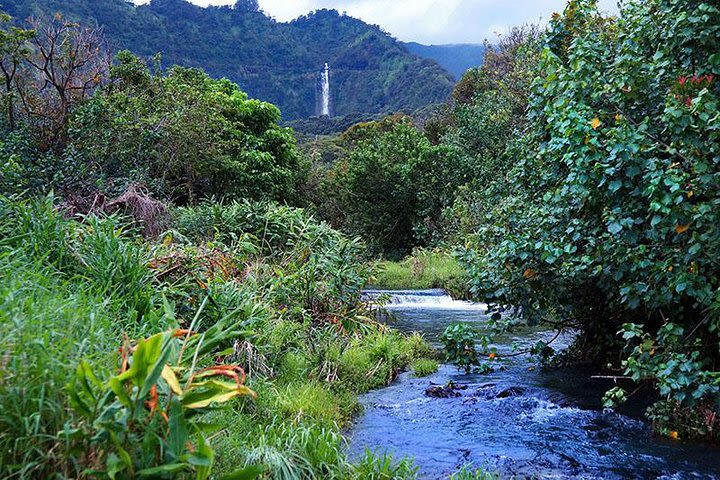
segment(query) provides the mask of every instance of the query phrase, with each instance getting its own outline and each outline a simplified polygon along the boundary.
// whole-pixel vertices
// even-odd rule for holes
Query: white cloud
[[[281,21],[288,21],[316,9],[333,8],[381,27],[401,40],[428,43],[480,43],[487,38],[491,39],[515,25],[547,21],[551,14],[563,10],[566,0],[259,0],[261,8],[270,15]],[[233,4],[236,0],[189,0],[203,6]],[[617,0],[600,0],[601,7],[604,11],[615,12]],[[147,3],[148,0],[134,0],[138,3]]]

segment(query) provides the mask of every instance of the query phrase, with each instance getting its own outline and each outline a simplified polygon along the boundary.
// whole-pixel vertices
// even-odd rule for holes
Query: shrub
[[[306,172],[290,130],[279,126],[280,112],[274,105],[251,99],[228,79],[215,80],[200,70],[174,67],[161,74],[152,73],[138,58],[126,51],[118,53],[106,88],[102,88],[86,103],[74,110],[68,129],[70,138],[66,154],[81,162],[96,166],[84,183],[101,184],[103,190],[123,189],[128,185],[136,182],[145,183],[156,197],[172,199],[180,203],[194,203],[203,198],[222,196],[232,199],[251,198],[258,200],[299,201],[294,191]],[[138,151],[144,152],[142,162],[138,161]]]
[[[206,335],[198,342],[186,331],[171,330],[139,341],[132,351],[129,341],[121,350],[121,372],[102,382],[88,363],[83,362],[78,366],[76,377],[68,386],[70,403],[80,420],[65,426],[61,434],[70,444],[70,450],[86,468],[92,468],[95,475],[113,479],[117,474],[175,478],[191,471],[197,479],[208,479],[214,462],[214,454],[205,436],[213,432],[200,422],[199,413],[222,405],[237,397],[256,395],[243,384],[245,376],[241,368],[231,365],[208,364],[206,357],[213,353],[202,341],[207,339],[211,345],[219,339]],[[257,469],[250,468],[241,472],[257,476]],[[215,331],[216,336],[225,332]]]
[[[500,308],[510,308],[533,324],[544,321],[580,327],[583,360],[619,369],[638,381],[651,381],[665,397],[692,408],[705,401],[717,404],[720,394],[716,377],[720,323],[718,312],[720,226],[717,110],[719,91],[720,11],[711,1],[654,0],[624,2],[618,18],[601,18],[595,1],[571,0],[565,11],[551,22],[530,103],[528,128],[504,185],[506,193],[492,197],[464,259],[472,280],[472,292]]]
[[[392,116],[380,121],[360,124],[348,130],[343,136],[350,147],[347,157],[336,164],[330,174],[333,184],[329,187],[338,192],[340,208],[346,214],[343,228],[364,238],[373,252],[394,259],[401,258],[409,253],[414,246],[430,244],[436,240],[433,225],[443,209],[451,203],[452,195],[462,176],[462,169],[453,163],[454,157],[448,155],[445,147],[431,145],[429,141],[412,123],[408,117]]]
[[[441,336],[440,340],[446,353],[446,359],[454,364],[461,369],[468,373],[474,368],[480,365],[478,353],[476,347],[476,342],[479,338],[478,332],[473,328],[466,324],[454,324],[447,327]]]

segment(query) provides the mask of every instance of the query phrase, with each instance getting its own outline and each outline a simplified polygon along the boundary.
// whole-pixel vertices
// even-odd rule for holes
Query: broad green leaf
[[[168,464],[142,470],[138,471],[138,475],[142,477],[155,477],[162,474],[179,473],[188,469],[188,463],[175,463],[173,464]]]
[[[194,392],[186,396],[182,399],[183,407],[191,409],[198,409],[205,408],[214,403],[224,403],[238,396],[245,395],[250,395],[251,390],[246,387],[241,387],[240,389],[229,391],[211,391],[199,393]]]
[[[220,477],[220,480],[255,480],[267,470],[265,466],[259,466],[250,466],[236,471],[230,474]]]

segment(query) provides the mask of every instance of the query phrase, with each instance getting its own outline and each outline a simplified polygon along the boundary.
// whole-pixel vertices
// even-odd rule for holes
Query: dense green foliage
[[[564,14],[556,17],[545,34],[532,27],[518,28],[487,52],[482,68],[469,71],[457,85],[448,104],[423,121],[424,132],[402,117],[352,127],[337,141],[318,146],[319,158],[336,162],[320,185],[331,186],[334,198],[321,209],[334,224],[369,240],[377,253],[398,258],[420,245],[462,244],[460,259],[470,277],[470,292],[497,313],[510,312],[532,324],[543,323],[580,332],[571,357],[656,387],[661,399],[648,413],[660,431],[679,431],[682,436],[716,436],[720,401],[718,289],[718,162],[719,26],[720,10],[709,2],[660,0],[624,3],[618,18],[602,18],[593,1],[570,1]],[[606,400],[627,398],[623,392],[614,390]]]
[[[6,104],[5,127],[0,132],[0,147],[8,160],[4,162],[2,186],[5,192],[54,191],[79,197],[96,194],[119,195],[135,184],[141,184],[150,195],[180,203],[194,203],[199,199],[212,197],[264,199],[300,203],[298,188],[307,171],[290,130],[279,126],[280,113],[274,105],[250,99],[228,80],[214,80],[201,71],[175,67],[164,73],[154,73],[140,60],[128,52],[120,52],[111,64],[97,45],[99,41],[95,33],[58,17],[47,24],[38,24],[27,34],[12,28],[3,30],[3,71],[14,71],[3,96]],[[56,70],[42,69],[44,62],[58,64]],[[83,85],[81,92],[71,85]]]
[[[638,381],[652,380],[669,409],[650,411],[660,429],[682,430],[686,409],[695,406],[704,427],[684,430],[683,434],[713,435],[720,393],[718,378],[718,300],[719,192],[718,84],[713,75],[720,74],[720,11],[712,2],[655,0],[625,2],[618,19],[601,18],[593,1],[571,1],[564,14],[553,19],[534,83],[525,138],[520,144],[510,142],[506,152],[515,160],[492,197],[474,196],[477,230],[463,259],[469,267],[475,293],[502,309],[512,305],[517,313],[533,323],[548,320],[579,328],[583,334],[577,348],[586,359],[609,361],[612,367]]]
[[[459,164],[453,162],[445,147],[432,145],[407,117],[395,116],[378,121],[356,125],[342,135],[346,153],[332,168],[325,185],[334,192],[330,200],[341,213],[341,218],[330,219],[337,225],[364,238],[375,252],[393,258],[400,258],[411,251],[413,245],[428,245],[435,237],[437,230],[435,222],[452,200],[455,188],[463,181],[464,173]],[[332,214],[333,205],[323,209]]]
[[[177,67],[158,74],[130,53],[122,52],[111,65],[99,47],[97,33],[58,17],[48,23],[34,23],[32,31],[10,28],[4,16],[0,39],[0,69],[14,72],[3,94],[3,117],[0,127],[0,472],[2,478],[312,478],[380,478],[393,469],[409,478],[416,472],[410,461],[369,455],[355,466],[346,459],[342,429],[358,411],[357,394],[385,385],[414,360],[431,356],[431,349],[419,335],[404,336],[377,323],[359,296],[371,273],[362,261],[363,245],[313,218],[306,211],[270,201],[298,202],[305,170],[290,130],[278,127],[279,111],[272,104],[251,100],[228,80],[214,80],[201,71]],[[48,60],[56,69],[37,68]]]
[[[81,222],[63,219],[50,198],[30,201],[1,198],[0,243],[3,281],[0,338],[2,382],[0,386],[0,471],[3,477],[45,478],[53,472],[76,479],[88,467],[104,478],[135,471],[158,477],[178,478],[188,473],[203,479],[215,462],[220,473],[260,464],[274,478],[354,478],[342,452],[343,439],[338,430],[356,410],[355,393],[390,382],[399,368],[428,353],[428,346],[418,337],[403,337],[374,324],[359,301],[359,288],[368,274],[353,259],[358,246],[297,210],[251,204],[233,205],[209,237],[205,225],[215,216],[207,206],[177,212],[178,232],[158,243],[146,243],[117,218],[88,218]],[[253,394],[258,398],[230,402],[234,396]],[[268,232],[257,232],[257,225],[268,225]],[[243,371],[249,375],[243,386]]]
[[[520,28],[486,51],[483,66],[465,73],[446,104],[419,122],[401,114],[355,125],[339,136],[316,138],[297,149],[291,129],[279,127],[280,113],[274,105],[251,99],[229,80],[215,80],[198,69],[150,66],[127,51],[109,61],[97,32],[57,17],[21,30],[0,17],[0,69],[5,76],[0,139],[0,477],[119,478],[136,474],[161,478],[222,476],[238,469],[249,478],[417,478],[412,462],[369,453],[354,465],[346,461],[342,429],[358,411],[357,394],[389,384],[409,364],[420,377],[438,370],[432,350],[420,335],[404,336],[375,322],[360,294],[372,277],[367,255],[406,261],[379,263],[378,287],[443,288],[490,304],[489,331],[506,332],[520,320],[579,334],[566,357],[656,388],[659,400],[647,411],[657,430],[673,437],[718,437],[720,402],[720,229],[720,140],[719,136],[720,8],[703,0],[628,0],[617,18],[602,18],[593,0],[572,0],[544,34],[532,27]],[[200,9],[179,0],[156,0],[144,8],[107,0],[95,4],[28,0],[13,7],[40,13],[61,3],[78,16],[113,25],[108,33],[139,51],[180,35],[178,58],[191,54],[200,62],[240,58],[250,51],[220,41],[217,32],[250,37],[265,46],[254,55],[269,62],[282,48],[292,69],[309,56],[322,63],[325,51],[289,49],[288,38],[302,45],[331,44],[340,84],[336,105],[352,105],[360,83],[374,93],[363,99],[378,107],[387,95],[413,106],[428,82],[399,75],[415,65],[387,34],[326,10],[285,25],[268,20],[251,0],[229,8]],[[448,361],[467,371],[490,371],[497,356],[490,335],[456,323],[441,338]],[[296,73],[244,70],[273,88]],[[633,395],[616,387],[603,400],[609,408]],[[487,474],[465,468],[455,478],[487,478]],[[548,356],[552,350],[540,341],[530,350]],[[305,115],[302,93],[291,115]],[[284,39],[270,46],[265,28]],[[333,129],[343,121],[324,120],[319,127]],[[373,74],[370,79],[353,74],[359,67]],[[196,27],[212,21],[211,36]],[[38,67],[51,60],[56,69]]]
[[[140,182],[150,186],[151,193],[183,203],[191,203],[202,197],[250,198],[298,201],[295,191],[303,170],[291,131],[279,127],[280,111],[271,104],[250,99],[233,84],[226,80],[213,80],[202,72],[174,67],[165,76],[153,75],[132,54],[121,52],[111,70],[110,84],[75,112],[69,126],[69,147],[75,160],[88,164],[96,158],[93,171],[87,173],[95,179],[111,179],[119,187],[124,183]]]
[[[480,335],[473,327],[467,324],[454,324],[447,327],[440,338],[444,350],[446,354],[446,360],[453,363],[459,368],[469,373],[480,365],[479,356],[476,347],[476,342]]]
[[[516,133],[526,123],[525,116],[533,70],[539,57],[539,30],[530,27],[515,30],[496,47],[487,46],[483,68],[468,72],[455,88],[452,99],[446,106],[424,120],[424,129],[420,129],[408,117],[394,116],[353,126],[336,139],[317,140],[308,144],[315,167],[313,178],[320,176],[321,180],[312,182],[308,191],[321,191],[313,197],[321,214],[335,226],[363,237],[378,253],[395,260],[409,254],[414,247],[437,246],[446,241],[457,242],[478,224],[476,216],[477,196],[495,198],[503,193],[499,182],[514,163],[513,153],[506,154],[506,145],[517,138]]]
[[[306,118],[316,114],[316,92],[319,73],[326,61],[331,67],[332,114],[342,116],[358,112],[369,113],[412,112],[428,104],[442,102],[452,87],[451,76],[432,60],[420,58],[409,53],[403,45],[378,28],[331,10],[321,10],[288,23],[280,23],[262,13],[253,2],[238,2],[235,8],[228,6],[202,8],[184,0],[152,0],[148,5],[136,6],[124,0],[18,0],[1,4],[8,13],[21,20],[31,15],[49,17],[59,12],[86,25],[101,26],[112,46],[148,57],[160,53],[167,64],[202,68],[212,76],[229,78],[253,97],[264,99],[280,107],[286,120]]]

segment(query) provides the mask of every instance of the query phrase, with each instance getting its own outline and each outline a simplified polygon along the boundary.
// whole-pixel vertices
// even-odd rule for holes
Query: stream
[[[442,365],[437,373],[424,378],[415,378],[411,372],[402,373],[390,387],[370,392],[360,398],[365,410],[352,429],[349,450],[350,458],[357,458],[366,450],[414,458],[422,479],[445,479],[463,465],[498,472],[502,478],[577,479],[720,479],[720,447],[656,438],[643,418],[641,408],[616,413],[603,411],[599,403],[603,392],[613,385],[590,379],[589,374],[571,370],[543,371],[526,357],[520,356],[504,361],[505,368],[486,375],[466,374],[449,365]],[[481,329],[487,320],[484,305],[455,301],[440,290],[408,291],[372,291],[366,292],[369,298],[390,295],[386,308],[391,314],[388,323],[400,331],[421,333],[435,346],[442,331],[451,323],[467,322]],[[527,345],[553,337],[552,332],[529,331],[498,339],[498,353],[510,353],[510,344]],[[425,395],[425,389],[432,384],[445,385],[449,380],[468,386],[455,398],[432,398]],[[560,338],[560,344],[567,346],[573,338]]]

